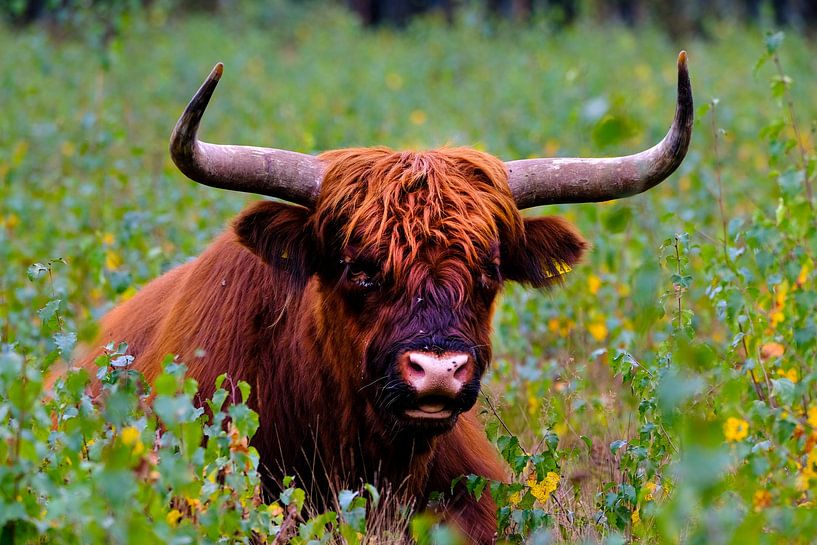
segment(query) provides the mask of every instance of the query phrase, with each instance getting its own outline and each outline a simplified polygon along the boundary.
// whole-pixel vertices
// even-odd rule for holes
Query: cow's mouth
[[[425,420],[443,420],[448,419],[454,415],[457,411],[453,399],[443,396],[426,396],[417,400],[414,406],[406,409],[404,413],[407,418]]]

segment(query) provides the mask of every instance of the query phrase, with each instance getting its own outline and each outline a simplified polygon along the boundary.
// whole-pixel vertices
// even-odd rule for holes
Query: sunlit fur
[[[396,153],[386,148],[340,150],[326,153],[321,156],[329,165],[313,219],[319,243],[326,247],[336,244],[339,227],[343,244],[356,243],[362,252],[382,255],[384,271],[400,279],[417,260],[423,248],[434,245],[458,252],[462,265],[468,270],[479,270],[485,255],[480,254],[501,238],[515,241],[522,233],[522,222],[509,190],[504,164],[491,156],[468,148],[446,149],[423,153],[411,152]]]
[[[215,377],[226,372],[232,381],[245,380],[254,388],[249,404],[259,413],[261,425],[253,443],[260,451],[266,485],[274,490],[278,478],[292,473],[319,505],[329,490],[363,482],[390,483],[423,509],[432,490],[448,495],[440,508],[444,516],[454,520],[475,543],[490,543],[495,530],[495,507],[487,493],[478,503],[460,488],[450,495],[451,480],[472,473],[502,480],[505,471],[470,407],[476,402],[480,377],[490,362],[490,322],[495,299],[503,281],[514,280],[540,288],[559,280],[558,265],[576,263],[586,244],[566,222],[554,217],[523,220],[514,204],[502,161],[471,149],[447,149],[425,152],[398,152],[378,148],[333,151],[320,156],[328,167],[315,210],[265,200],[249,206],[198,258],[163,275],[104,317],[96,348],[110,341],[128,341],[136,367],[152,380],[166,355],[175,353],[199,382],[201,399],[212,394]],[[412,402],[412,391],[394,372],[394,356],[419,343],[451,343],[474,354],[478,373],[456,399],[463,413],[442,424],[417,424],[400,418],[400,408]],[[79,364],[91,369],[99,348],[85,356]]]

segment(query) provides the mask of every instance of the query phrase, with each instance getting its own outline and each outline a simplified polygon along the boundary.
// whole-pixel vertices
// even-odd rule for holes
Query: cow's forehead
[[[369,149],[341,150],[322,155],[328,166],[314,216],[316,231],[325,244],[354,246],[383,260],[387,269],[398,270],[425,252],[448,249],[476,265],[501,237],[521,234],[521,219],[507,185],[507,174],[502,162],[492,156],[469,149],[447,149],[424,152],[395,152],[381,148]]]

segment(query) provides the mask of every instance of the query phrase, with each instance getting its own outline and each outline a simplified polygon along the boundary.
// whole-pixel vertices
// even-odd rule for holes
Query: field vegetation
[[[105,405],[95,406],[85,392],[87,373],[70,371],[50,394],[43,389],[47,372],[69,366],[71,351],[92,339],[100,316],[159,274],[196,256],[252,197],[196,186],[177,171],[167,155],[168,136],[187,100],[215,62],[224,61],[226,72],[202,126],[208,141],[266,145],[310,152],[349,146],[386,145],[399,149],[469,144],[506,159],[563,155],[621,155],[646,148],[661,139],[673,115],[676,52],[687,49],[696,105],[695,133],[687,159],[673,178],[646,194],[614,203],[561,206],[526,213],[564,215],[594,244],[586,260],[566,275],[565,285],[547,294],[507,285],[494,324],[495,361],[482,401],[486,432],[508,462],[510,481],[498,484],[463,475],[472,494],[492,494],[499,504],[500,538],[510,543],[814,543],[817,530],[817,220],[815,195],[817,96],[815,45],[804,38],[721,21],[708,38],[672,42],[658,30],[585,22],[561,31],[542,19],[521,28],[462,11],[453,25],[430,17],[402,30],[365,30],[341,9],[248,4],[218,14],[180,17],[159,4],[116,14],[114,26],[90,16],[74,29],[0,28],[0,543],[249,543],[251,539],[295,543],[384,543],[412,532],[420,543],[457,543],[456,534],[428,517],[402,518],[374,486],[339,492],[335,511],[316,514],[295,482],[279,499],[260,496],[256,452],[248,443],[258,419],[243,403],[221,409],[229,392],[247,401],[249,386],[225,378],[210,405],[218,416],[211,422],[192,401],[196,386],[171,355],[149,406],[124,344],[109,347],[96,375],[108,384]]]

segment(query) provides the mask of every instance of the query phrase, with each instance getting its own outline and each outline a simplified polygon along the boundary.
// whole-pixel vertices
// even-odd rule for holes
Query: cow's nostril
[[[455,380],[465,381],[467,380],[468,370],[468,365],[462,365],[455,369],[454,376]]]
[[[409,360],[409,366],[412,372],[416,373],[416,374],[421,376],[425,374],[425,371],[423,367],[414,361]]]

